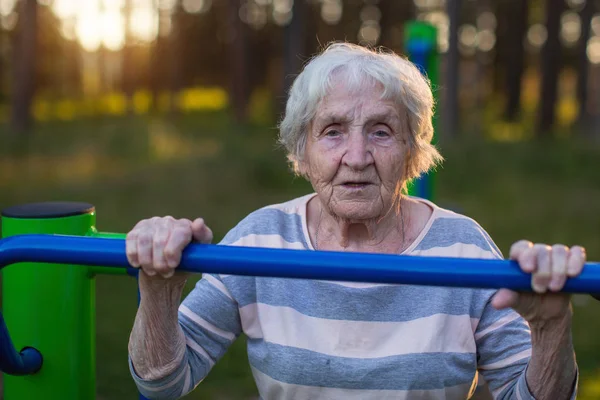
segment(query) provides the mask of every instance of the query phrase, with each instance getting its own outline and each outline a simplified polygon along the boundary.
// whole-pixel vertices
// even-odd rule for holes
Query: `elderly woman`
[[[130,263],[140,269],[141,302],[129,340],[130,370],[140,392],[148,398],[173,399],[186,395],[200,383],[239,335],[247,335],[249,362],[262,399],[464,399],[473,395],[480,375],[496,399],[570,399],[576,396],[577,369],[572,342],[570,296],[559,292],[568,277],[579,275],[586,259],[582,247],[550,246],[521,241],[514,244],[509,253],[532,278],[533,293],[516,293],[511,291],[269,278],[205,274],[182,303],[180,298],[188,275],[175,273],[183,250],[192,240],[210,244],[214,236],[203,218],[192,220],[157,217],[139,222],[127,236],[127,252]],[[401,254],[406,255],[482,258],[502,258],[490,237],[474,220],[441,208],[428,200],[404,195],[407,182],[432,168],[442,157],[431,143],[433,99],[429,84],[414,65],[397,55],[375,51],[349,44],[333,44],[307,64],[291,88],[279,135],[296,172],[310,181],[316,193],[254,211],[233,228],[219,244],[293,249]]]

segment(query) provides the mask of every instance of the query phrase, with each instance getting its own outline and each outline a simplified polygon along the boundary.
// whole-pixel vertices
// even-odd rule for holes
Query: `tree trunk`
[[[164,90],[164,63],[164,35],[162,30],[163,21],[170,17],[166,15],[164,11],[159,8],[159,0],[153,0],[152,5],[158,14],[158,25],[156,38],[154,42],[151,46],[150,55],[150,60],[149,77],[152,100],[152,106],[154,111],[159,111],[159,99],[161,90]]]
[[[510,0],[508,5],[511,10],[511,17],[512,23],[509,29],[506,29],[506,40],[511,44],[505,47],[507,51],[506,64],[506,77],[507,99],[504,116],[507,121],[514,121],[518,118],[521,108],[522,77],[525,69],[525,51],[523,42],[528,28],[528,0]]]
[[[249,78],[248,74],[250,70],[248,41],[249,37],[248,26],[243,22],[239,16],[240,7],[242,2],[239,0],[229,0],[229,25],[233,32],[233,39],[230,43],[230,51],[229,49],[231,71],[230,72],[230,97],[235,119],[239,123],[245,123],[248,117],[247,112],[250,95]]]
[[[403,44],[403,33],[400,41],[398,37],[397,31],[402,29],[406,22],[415,18],[415,6],[413,0],[381,0],[379,3],[379,8],[381,12],[380,29],[381,27],[380,45],[398,53],[403,53],[405,50]]]
[[[122,86],[127,102],[127,114],[133,114],[133,94],[136,86],[134,81],[135,79],[133,54],[133,43],[131,31],[131,19],[133,0],[125,0],[124,14],[125,22],[125,40],[122,52],[123,57],[122,68]]]
[[[15,35],[14,50],[13,78],[12,97],[12,109],[11,122],[12,128],[15,133],[22,133],[31,128],[32,122],[32,115],[31,110],[35,88],[36,47],[37,47],[37,0],[22,0],[18,3],[19,11],[19,18],[18,29]]]
[[[444,136],[451,138],[455,137],[457,133],[459,117],[459,102],[458,98],[459,76],[459,67],[460,57],[458,49],[458,30],[461,4],[461,0],[447,0],[447,11],[450,23],[449,26],[449,47],[446,57],[445,80],[446,85],[445,100],[443,103],[443,134],[440,138]]]
[[[306,21],[308,13],[308,6],[305,0],[295,0],[292,11],[292,21],[284,28],[283,71],[283,88],[278,105],[278,114],[285,110],[285,106],[289,90],[295,78],[300,72],[303,65],[303,58],[308,56],[306,49]]]
[[[167,60],[168,76],[170,95],[170,111],[171,115],[177,114],[179,110],[179,106],[177,101],[180,92],[183,87],[183,74],[181,61],[182,55],[181,53],[183,36],[184,12],[180,0],[178,0],[174,6],[175,8],[171,17],[172,18],[171,31],[168,40],[169,45],[167,51],[168,55]]]
[[[577,92],[577,97],[579,105],[578,122],[579,128],[588,133],[591,114],[588,105],[588,86],[589,60],[587,54],[587,46],[591,32],[591,22],[595,9],[594,0],[587,0],[584,6],[580,12],[581,24],[581,35],[578,50],[578,69]]]
[[[560,30],[560,18],[564,8],[564,0],[546,0],[546,17],[547,39],[542,49],[541,66],[542,76],[540,96],[540,105],[537,122],[537,132],[538,136],[550,136],[555,120],[555,109],[557,98],[557,91],[561,57],[561,46],[559,38]]]

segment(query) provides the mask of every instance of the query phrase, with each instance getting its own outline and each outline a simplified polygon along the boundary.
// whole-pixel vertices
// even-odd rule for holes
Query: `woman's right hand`
[[[211,229],[207,226],[202,218],[198,218],[193,221],[186,219],[176,219],[168,215],[167,217],[155,217],[138,222],[132,230],[126,236],[126,252],[129,263],[135,268],[140,268],[148,277],[172,278],[181,260],[181,256],[184,249],[192,240],[207,244],[212,242],[213,236]]]

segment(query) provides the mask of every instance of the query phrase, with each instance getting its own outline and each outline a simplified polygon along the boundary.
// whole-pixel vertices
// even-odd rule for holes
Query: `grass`
[[[312,190],[307,183],[289,173],[283,152],[275,146],[275,130],[267,127],[234,125],[223,113],[184,116],[173,120],[151,118],[113,118],[41,125],[28,142],[10,140],[0,133],[0,208],[19,203],[55,200],[87,201],[96,205],[99,230],[125,232],[141,219],[156,215],[183,217],[204,216],[218,240],[242,218],[256,208],[302,195]],[[447,160],[439,170],[436,203],[474,217],[491,234],[506,256],[511,243],[521,238],[544,242],[578,243],[587,247],[590,260],[600,260],[600,148],[576,141],[536,143],[504,144],[468,139],[442,145],[441,150]],[[133,399],[137,394],[127,368],[127,339],[136,311],[136,288],[133,279],[101,275],[97,280],[97,391],[99,399]],[[600,305],[586,296],[575,296],[575,342],[582,378],[580,399],[600,398],[600,344],[595,331]],[[256,394],[245,353],[244,340],[240,338],[189,399],[250,399]]]

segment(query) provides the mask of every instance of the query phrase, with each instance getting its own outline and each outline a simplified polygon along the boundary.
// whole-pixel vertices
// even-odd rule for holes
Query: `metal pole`
[[[435,103],[438,103],[437,95],[438,91],[436,90],[439,80],[439,57],[437,49],[437,30],[435,26],[425,22],[417,21],[413,21],[407,24],[405,32],[405,50],[409,58],[421,71],[430,81],[434,95]],[[435,172],[429,172],[410,184],[408,192],[412,195],[426,199],[433,200],[435,193]],[[433,144],[437,143],[437,110],[433,117],[434,133]]]
[[[18,350],[30,345],[41,352],[43,359],[42,369],[33,375],[23,376],[4,375],[4,399],[9,400],[34,399],[61,400],[66,399],[95,399],[95,289],[93,279],[87,268],[77,265],[53,265],[24,262],[2,269],[3,313],[12,338]],[[95,211],[92,205],[84,203],[38,203],[9,208],[2,211],[2,237],[7,238],[17,235],[34,233],[84,235],[95,225]]]

